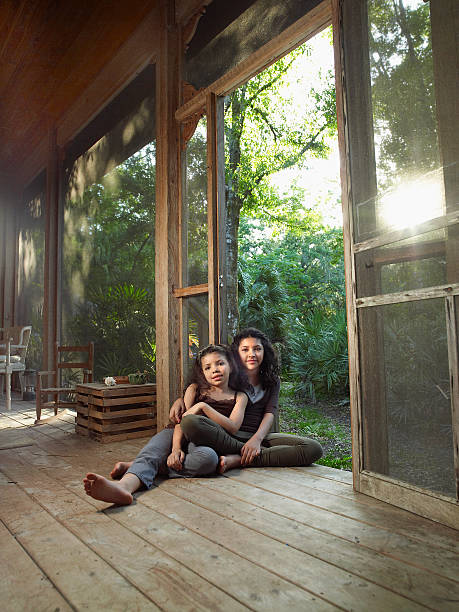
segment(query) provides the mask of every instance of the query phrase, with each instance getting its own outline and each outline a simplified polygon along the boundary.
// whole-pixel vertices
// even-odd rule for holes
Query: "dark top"
[[[207,396],[205,390],[203,393],[199,393],[195,400],[195,403],[204,402],[221,414],[226,417],[229,418],[234,407],[236,403],[237,396],[237,392],[236,390],[233,399],[223,400],[216,400],[211,398]]]
[[[257,431],[265,413],[271,413],[276,415],[278,408],[278,402],[280,387],[280,381],[279,379],[275,386],[266,391],[262,398],[254,403],[251,402],[249,398],[244,417],[240,430],[245,432],[254,433]]]

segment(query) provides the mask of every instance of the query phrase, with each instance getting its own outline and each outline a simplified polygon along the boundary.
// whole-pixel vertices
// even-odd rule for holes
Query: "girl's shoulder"
[[[236,391],[235,393],[236,401],[243,401],[247,402],[248,401],[248,397],[245,391]]]
[[[197,383],[190,383],[185,390],[184,396],[193,397],[197,397],[199,393],[199,388]]]

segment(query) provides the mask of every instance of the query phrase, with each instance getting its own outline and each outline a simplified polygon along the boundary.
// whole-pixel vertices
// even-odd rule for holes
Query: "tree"
[[[268,181],[270,176],[279,171],[294,166],[303,167],[310,156],[324,157],[328,151],[325,137],[336,131],[335,93],[332,73],[324,74],[321,90],[305,90],[304,95],[309,101],[303,113],[295,112],[290,101],[281,91],[281,86],[288,81],[290,68],[299,57],[309,54],[309,47],[303,45],[271,66],[228,96],[225,101],[226,181],[227,188],[226,205],[227,218],[226,231],[227,260],[228,330],[230,335],[234,335],[238,326],[238,294],[237,290],[238,270],[238,232],[241,212],[247,216],[262,212],[268,215],[276,215],[279,210],[280,198]]]
[[[155,301],[154,297],[155,263],[154,227],[155,215],[155,145],[150,143],[106,175],[98,182],[87,187],[81,197],[68,203],[65,213],[63,273],[63,341],[79,345],[93,339],[96,344],[96,376],[125,373],[154,367],[155,347]]]
[[[436,129],[435,101],[429,6],[425,2],[412,9],[401,0],[374,0],[369,5],[369,39],[371,68],[373,116],[378,158],[378,181],[380,190],[389,189],[394,182],[400,180],[400,172],[419,175],[439,166],[439,156]]]

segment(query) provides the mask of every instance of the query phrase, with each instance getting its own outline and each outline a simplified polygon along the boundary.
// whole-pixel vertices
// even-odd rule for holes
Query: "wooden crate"
[[[77,412],[75,430],[79,435],[86,435],[102,443],[151,436],[156,432],[156,384],[150,383],[137,385],[123,384],[110,387],[100,383],[77,384]]]

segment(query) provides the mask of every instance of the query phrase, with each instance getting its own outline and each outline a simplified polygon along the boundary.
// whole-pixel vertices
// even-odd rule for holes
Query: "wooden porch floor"
[[[8,414],[0,400],[0,593],[3,611],[77,610],[277,610],[351,610],[374,611],[431,609],[443,611],[459,609],[459,533],[352,491],[351,474],[324,467],[235,470],[224,476],[191,480],[165,480],[151,491],[139,493],[132,507],[117,508],[85,496],[81,481],[88,469],[107,475],[115,460],[133,457],[146,440],[139,440],[103,445],[74,434],[73,417],[66,413],[50,425],[33,426],[34,405],[17,400]]]

